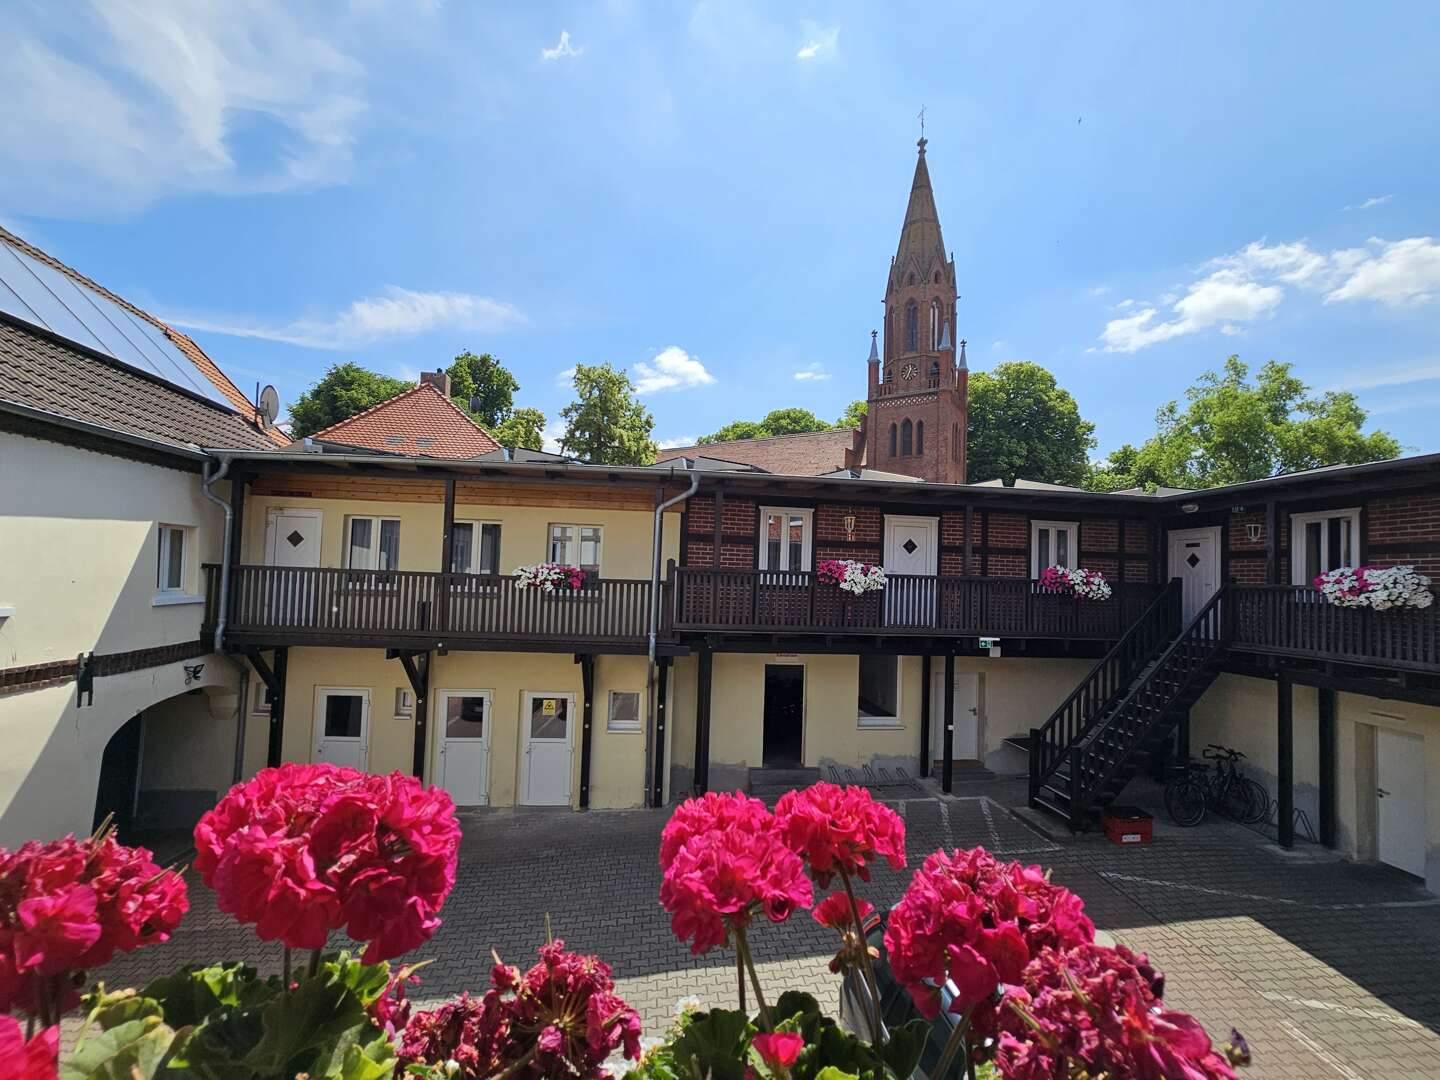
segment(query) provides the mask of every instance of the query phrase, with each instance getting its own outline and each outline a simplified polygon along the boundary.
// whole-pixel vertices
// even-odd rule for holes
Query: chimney
[[[428,384],[434,386],[447,398],[451,396],[451,379],[443,369],[438,369],[434,372],[421,372],[419,379],[420,385]]]

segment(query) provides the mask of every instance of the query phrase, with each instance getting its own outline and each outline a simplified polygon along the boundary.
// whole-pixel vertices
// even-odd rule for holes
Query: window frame
[[[903,708],[904,665],[902,656],[894,654],[873,653],[860,655],[857,660],[857,729],[900,729],[905,726],[902,719]],[[894,709],[893,715],[866,715],[859,710],[859,696],[861,681],[861,667],[868,658],[883,658],[893,659],[895,668]]]
[[[1065,565],[1071,569],[1079,567],[1079,521],[1032,519],[1030,523],[1030,557],[1031,579],[1038,579],[1040,572],[1048,566]],[[1067,532],[1069,541],[1068,548],[1070,561],[1068,565],[1060,563],[1053,558],[1054,553],[1052,544],[1052,558],[1042,567],[1039,562],[1039,533],[1042,529]]]
[[[564,565],[576,566],[586,571],[587,579],[602,577],[604,553],[604,527],[597,524],[589,524],[570,521],[553,521],[547,523],[544,556],[544,562],[558,562]],[[576,547],[576,561],[570,562],[551,558],[554,541],[554,532],[555,528],[569,528],[575,530],[573,543]],[[578,561],[583,543],[581,535],[583,529],[594,529],[598,535],[597,561],[593,566]]]
[[[810,571],[813,563],[814,509],[779,505],[765,505],[758,508],[759,518],[757,564],[759,570],[780,573],[805,573]],[[772,514],[802,517],[801,550],[801,567],[769,567],[768,537],[766,528],[767,517]],[[782,540],[781,548],[782,552],[788,551],[788,544]]]
[[[455,546],[452,538],[451,573],[479,576],[498,576],[502,573],[501,566],[501,554],[503,546],[503,522],[495,520],[465,518],[454,520],[454,526],[470,526],[472,530],[471,558],[469,567],[463,569],[455,567]],[[475,542],[486,526],[493,526],[496,530],[494,570],[475,569],[484,544]]]
[[[383,528],[384,523],[393,522],[396,527],[396,540],[395,563],[400,563],[400,536],[402,520],[399,516],[384,515],[348,514],[344,516],[342,540],[342,554],[345,569],[377,573],[387,573],[401,569],[398,565],[384,568],[378,566]],[[362,520],[367,521],[372,525],[371,566],[355,566],[352,560],[354,545],[352,537],[353,523]]]
[[[643,730],[644,722],[643,696],[641,691],[635,690],[612,689],[607,692],[606,711],[606,733],[631,734],[640,734]],[[634,726],[625,725],[617,726],[615,719],[615,704],[616,696],[622,694],[633,695],[636,703]]]
[[[157,523],[157,557],[156,596],[176,596],[188,594],[191,558],[190,547],[190,527],[166,523]],[[180,546],[179,582],[173,585],[167,583],[167,576],[174,539],[178,535]]]
[[[1360,566],[1363,560],[1361,506],[1294,513],[1290,515],[1289,556],[1291,584],[1297,586],[1312,586],[1311,576],[1306,575],[1304,533],[1307,524],[1321,523],[1322,551],[1328,552],[1329,536],[1324,523],[1332,519],[1349,519],[1351,526],[1351,557],[1349,562],[1339,565]],[[1322,562],[1329,561],[1322,557]]]

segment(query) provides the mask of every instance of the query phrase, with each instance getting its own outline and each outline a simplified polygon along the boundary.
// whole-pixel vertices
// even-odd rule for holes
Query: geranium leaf
[[[744,1076],[746,1048],[754,1029],[745,1014],[735,1010],[712,1010],[707,1013],[696,1013],[675,1040],[673,1049],[677,1065],[682,1072],[699,1077],[709,1077],[713,1080],[739,1080]]]
[[[816,1075],[815,1080],[858,1080],[857,1074],[846,1072],[834,1066],[827,1066],[819,1071]]]
[[[119,1024],[84,1042],[59,1067],[60,1080],[133,1080],[137,1075],[143,1080],[151,1080],[166,1060],[176,1033],[155,1015]]]
[[[910,1077],[916,1068],[931,1031],[929,1021],[917,1018],[889,1032],[889,1036],[880,1053],[886,1065],[896,1077]]]
[[[810,994],[797,991],[787,991],[781,994],[772,1012],[775,1017],[785,1019],[796,1017],[802,1017],[801,1030],[805,1029],[813,1018],[818,1019],[821,1014],[820,1006],[815,998]]]

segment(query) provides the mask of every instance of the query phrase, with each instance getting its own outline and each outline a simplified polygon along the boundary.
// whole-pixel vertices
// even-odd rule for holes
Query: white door
[[[884,567],[888,579],[893,575],[935,577],[938,565],[938,518],[887,516],[885,520]],[[887,625],[933,627],[935,607],[935,581],[905,580],[888,581],[885,591]]]
[[[1168,570],[1170,577],[1180,577],[1182,584],[1182,618],[1187,623],[1210,599],[1219,587],[1220,569],[1220,527],[1172,531],[1168,533]]]
[[[320,567],[322,511],[272,508],[267,515],[265,561],[268,566],[302,569]],[[315,625],[318,620],[317,603],[318,591],[315,576],[298,573],[265,576],[262,580],[261,615],[266,624],[301,627]]]
[[[370,726],[370,693],[368,689],[318,688],[314,728],[315,736],[314,761],[365,770],[367,764]]]
[[[1378,827],[1378,856],[1381,861],[1420,877],[1425,877],[1426,817],[1425,792],[1425,748],[1421,736],[1376,727]]]
[[[440,784],[451,796],[457,806],[480,806],[488,803],[488,765],[491,717],[491,692],[482,690],[442,690],[437,695],[435,720],[438,733],[436,775]]]
[[[525,692],[522,697],[522,715],[523,749],[521,802],[526,805],[570,805],[575,700],[574,694]]]
[[[954,729],[952,745],[952,760],[980,760],[982,756],[980,732],[980,674],[956,671],[954,681]],[[937,664],[932,662],[932,678],[930,734],[932,761],[941,762],[944,757],[944,684],[943,659]]]

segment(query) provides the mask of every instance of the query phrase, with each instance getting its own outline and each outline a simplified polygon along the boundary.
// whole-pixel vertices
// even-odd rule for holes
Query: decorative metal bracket
[[[95,657],[93,652],[78,654],[76,680],[77,685],[76,698],[77,707],[82,707],[94,704]]]

